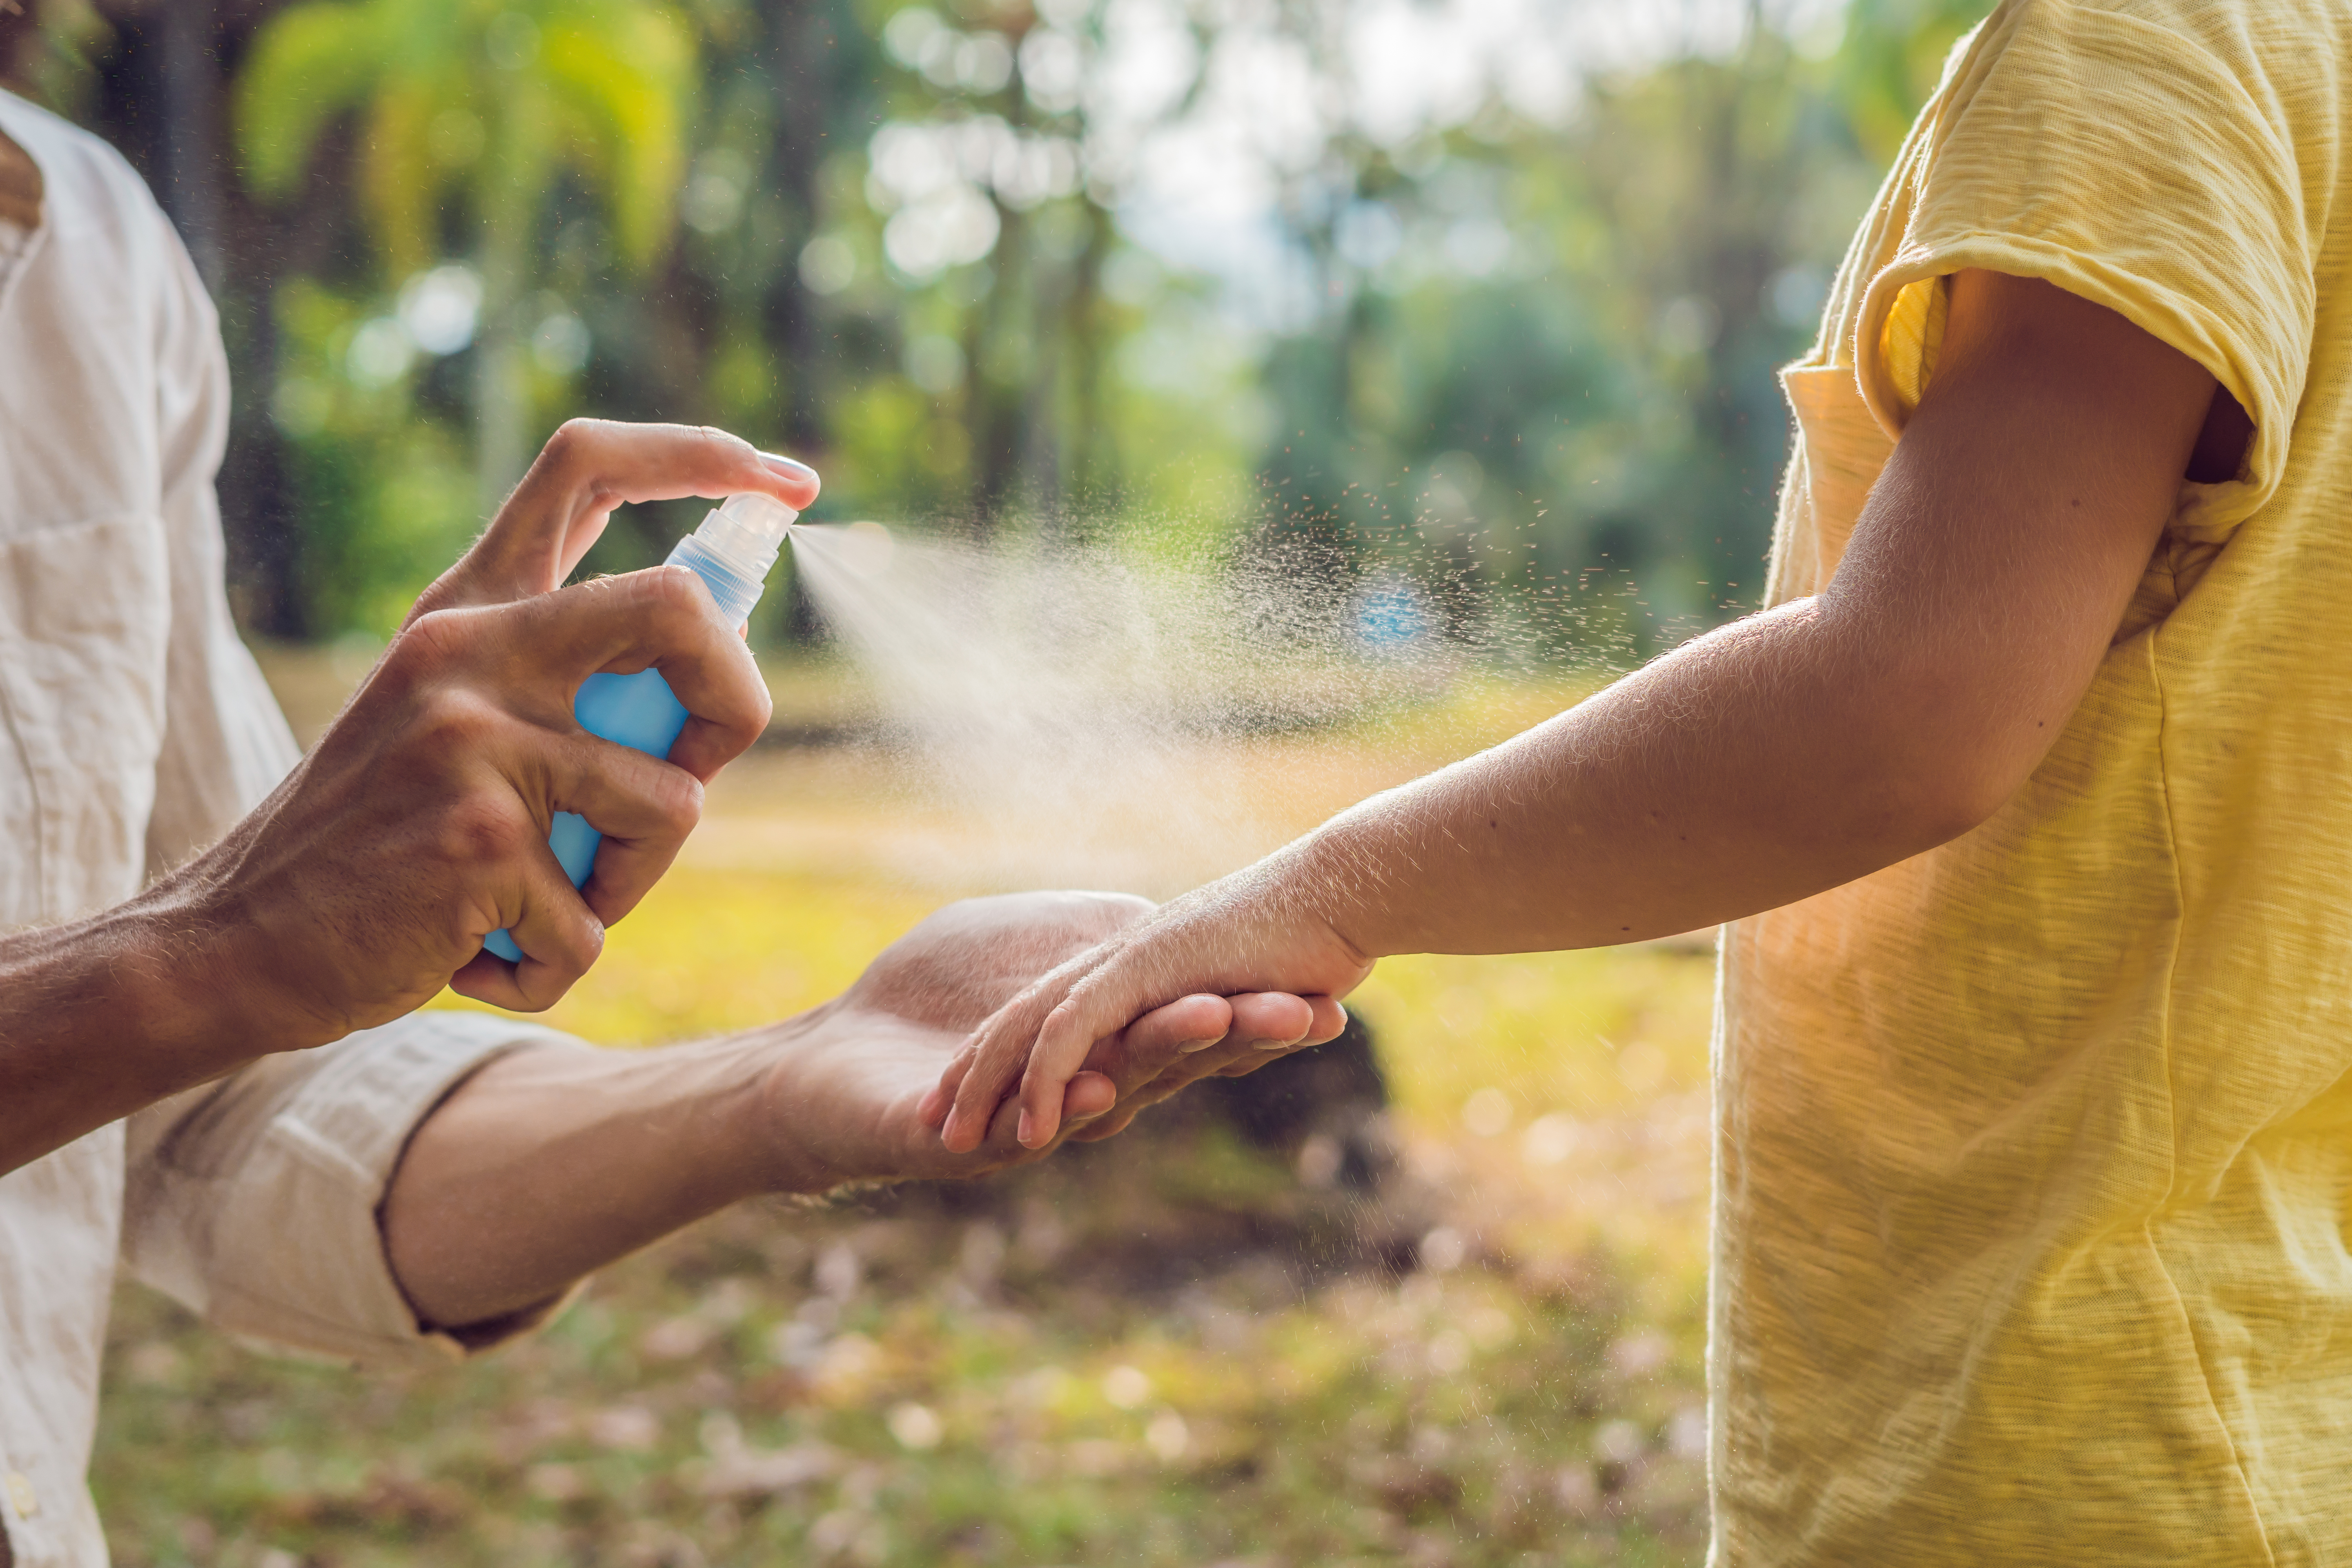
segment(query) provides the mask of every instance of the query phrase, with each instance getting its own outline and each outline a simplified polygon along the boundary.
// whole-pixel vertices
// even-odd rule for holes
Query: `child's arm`
[[[1687,931],[1789,903],[1934,847],[1981,823],[2022,784],[2064,725],[2101,662],[2159,536],[2210,409],[2223,404],[2207,370],[2114,313],[2042,282],[1978,272],[1957,276],[1936,378],[1868,500],[1835,578],[1824,592],[1701,637],[1513,742],[1355,806],[1269,859],[1168,905],[1126,934],[1048,977],[991,1020],[924,1106],[952,1150],[970,1146],[1018,1079],[1027,1142],[1054,1136],[1065,1084],[1093,1044],[1150,1007],[1192,992],[1345,993],[1385,953],[1530,951],[1606,944]]]

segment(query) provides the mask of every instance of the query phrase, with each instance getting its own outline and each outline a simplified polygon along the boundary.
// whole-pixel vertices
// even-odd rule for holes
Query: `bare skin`
[[[575,1279],[688,1222],[754,1194],[820,1193],[850,1182],[971,1177],[1041,1158],[1065,1136],[1106,1136],[1150,1104],[1209,1074],[1235,1076],[1337,1033],[1345,1019],[1336,1003],[1282,994],[1182,997],[1102,1041],[1070,1086],[1063,1136],[1034,1151],[1015,1142],[1010,1107],[976,1151],[950,1155],[916,1115],[919,1102],[973,1027],[1044,971],[1126,928],[1151,910],[1145,900],[1104,894],[1035,893],[969,900],[936,913],[884,952],[843,997],[779,1025],[699,1045],[642,1053],[540,1048],[500,1058],[469,1079],[415,1132],[383,1203],[383,1224],[395,1275],[426,1322],[458,1326],[491,1321],[553,1297]]]
[[[1044,979],[987,1022],[921,1108],[950,1150],[971,1149],[1017,1090],[1022,1142],[1054,1139],[1065,1114],[1064,1088],[1092,1040],[1176,994],[1275,990],[1344,996],[1385,954],[1537,951],[1616,943],[1696,929],[1798,900],[1945,843],[1989,818],[2038,766],[2092,681],[2188,476],[2209,480],[2234,473],[2251,426],[2205,369],[2114,313],[2042,282],[1973,271],[1956,276],[1937,374],[1871,495],[1833,580],[1824,591],[1699,637],[1561,715],[1492,750],[1361,804],[1264,861],[1189,895]]]
[[[540,1010],[558,999],[597,957],[605,926],[626,913],[662,872],[698,818],[704,784],[759,734],[769,700],[749,653],[690,572],[668,568],[560,588],[618,503],[753,490],[803,507],[816,495],[814,472],[716,431],[575,422],[558,432],[481,541],[433,587],[350,705],[286,782],[215,847],[124,905],[79,921],[0,938],[0,1172],[15,1168],[93,1129],[268,1053],[309,1047],[404,1015],[446,986],[510,1008]],[[590,737],[572,720],[571,697],[588,674],[658,667],[694,715],[667,763]],[[578,810],[608,836],[589,884],[575,892],[544,842],[554,811]],[[504,926],[526,954],[519,965],[481,952],[483,936]]]

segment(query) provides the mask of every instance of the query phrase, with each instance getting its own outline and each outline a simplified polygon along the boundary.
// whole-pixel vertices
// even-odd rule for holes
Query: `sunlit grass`
[[[604,1045],[625,1046],[692,1038],[761,1026],[817,1005],[849,985],[877,953],[941,902],[938,897],[877,881],[859,882],[787,872],[737,872],[679,866],[656,886],[631,916],[612,927],[596,969],[539,1020]],[[478,1005],[446,994],[436,1005],[474,1008]]]

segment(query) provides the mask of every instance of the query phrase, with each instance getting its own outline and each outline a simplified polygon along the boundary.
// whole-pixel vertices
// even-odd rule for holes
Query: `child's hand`
[[[1055,969],[994,1014],[955,1058],[919,1110],[951,1152],[968,1151],[983,1140],[997,1106],[1018,1079],[1021,1111],[1016,1137],[1025,1147],[1040,1148],[1056,1137],[1064,1112],[1064,1090],[1097,1046],[1145,1013],[1185,995],[1287,993],[1307,1002],[1301,1037],[1265,1043],[1280,1049],[1336,1037],[1346,1018],[1335,1001],[1362,982],[1372,964],[1325,922],[1280,893],[1280,870],[1264,866],[1206,887],[1164,907],[1137,925]]]

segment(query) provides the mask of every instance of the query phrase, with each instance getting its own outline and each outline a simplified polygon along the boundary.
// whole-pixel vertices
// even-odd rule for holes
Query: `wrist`
[[[259,1057],[325,1045],[349,1032],[350,1023],[326,1017],[311,1003],[318,992],[297,987],[281,973],[282,945],[244,903],[198,874],[165,879],[115,912],[121,940],[133,956],[126,971],[152,1010],[149,1038],[172,1038],[192,1058],[205,1060],[210,1077]]]
[[[729,1073],[730,1088],[717,1099],[716,1137],[726,1164],[739,1174],[744,1195],[815,1195],[861,1178],[833,1154],[825,1136],[827,1115],[811,1083],[826,1008],[822,1007],[712,1044],[712,1049],[726,1053],[735,1068]]]
[[[1320,930],[1367,967],[1397,948],[1383,945],[1386,867],[1351,841],[1349,818],[1343,815],[1304,836],[1267,863],[1270,882],[1264,894],[1265,903],[1286,925]]]

